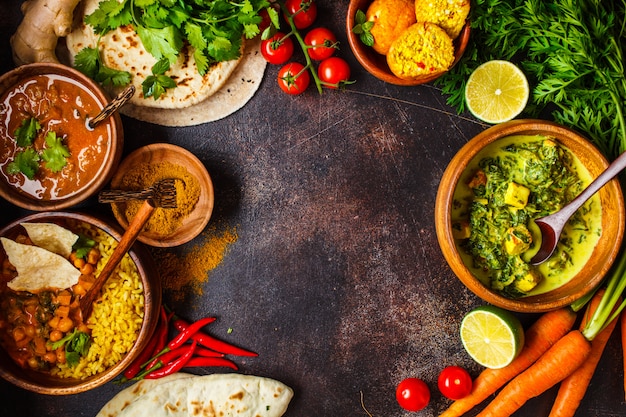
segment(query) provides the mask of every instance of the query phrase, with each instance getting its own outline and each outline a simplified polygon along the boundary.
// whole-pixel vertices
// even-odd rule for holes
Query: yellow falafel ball
[[[367,9],[366,15],[366,19],[374,23],[370,31],[374,39],[373,49],[382,55],[386,55],[393,41],[406,29],[416,22],[415,10],[413,0],[374,0]]]
[[[435,24],[427,22],[417,22],[403,32],[392,44],[387,55],[387,62],[391,71],[398,77],[404,79],[414,79],[447,71],[454,61],[454,48],[452,40],[442,28]]]
[[[453,40],[457,37],[465,24],[465,22],[470,10],[470,0],[415,0],[414,7],[417,21],[435,23],[444,29]]]

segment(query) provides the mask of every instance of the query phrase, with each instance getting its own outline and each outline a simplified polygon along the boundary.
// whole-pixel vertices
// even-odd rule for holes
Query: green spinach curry
[[[553,138],[540,136],[511,136],[490,144],[473,159],[456,189],[452,212],[453,226],[458,248],[466,264],[483,283],[505,296],[515,298],[547,292],[565,283],[579,272],[589,258],[601,234],[602,215],[600,198],[597,194],[573,215],[564,229],[556,251],[548,261],[538,266],[531,266],[528,262],[540,246],[539,230],[532,220],[555,212],[578,195],[593,180],[587,170],[573,154]]]

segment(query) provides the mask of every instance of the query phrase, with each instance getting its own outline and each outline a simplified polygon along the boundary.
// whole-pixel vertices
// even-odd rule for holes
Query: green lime
[[[460,330],[461,340],[466,351],[477,363],[488,368],[496,369],[501,368],[511,363],[519,354],[524,344],[524,330],[518,318],[509,311],[490,305],[478,307],[466,314],[461,323]]]
[[[474,116],[483,121],[494,124],[511,120],[523,111],[527,103],[530,91],[528,82],[523,72],[511,62],[500,60],[493,60],[482,64],[474,70],[468,79],[465,92],[466,103],[469,110]]]

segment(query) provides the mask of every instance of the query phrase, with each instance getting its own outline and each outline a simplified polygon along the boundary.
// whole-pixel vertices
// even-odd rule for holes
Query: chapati
[[[53,223],[21,223],[28,235],[31,241],[37,246],[43,248],[67,258],[71,255],[73,245],[78,240],[79,236],[65,228]]]

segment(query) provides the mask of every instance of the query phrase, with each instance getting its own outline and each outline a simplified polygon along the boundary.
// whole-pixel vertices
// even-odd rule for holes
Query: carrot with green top
[[[545,313],[532,325],[525,331],[525,344],[521,352],[516,359],[504,368],[496,369],[486,369],[475,379],[471,393],[467,396],[452,403],[448,409],[442,413],[439,417],[457,417],[461,416],[486,399],[510,380],[533,364],[538,358],[560,339],[571,330],[576,319],[576,314],[569,308],[563,308]]]
[[[611,321],[591,342],[591,352],[584,364],[562,381],[549,416],[550,417],[573,417],[576,411],[585,394],[606,345],[617,323],[617,318]],[[592,300],[587,309],[580,326],[581,331],[587,324],[593,312],[597,309],[604,291],[599,291]]]
[[[509,382],[477,417],[502,417],[511,415],[520,408],[529,400],[543,393],[567,377],[582,365],[588,357],[591,351],[591,344],[577,328],[569,332],[559,340],[532,365]]]

